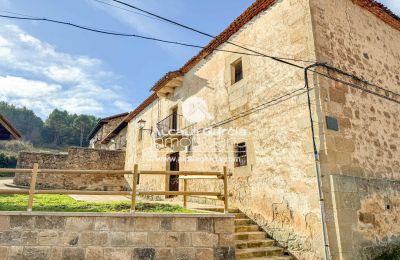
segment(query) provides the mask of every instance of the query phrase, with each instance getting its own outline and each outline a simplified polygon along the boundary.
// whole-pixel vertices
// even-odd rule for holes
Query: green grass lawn
[[[65,212],[130,212],[130,201],[114,202],[91,202],[77,201],[66,195],[34,195],[33,211]],[[136,212],[163,213],[196,213],[194,210],[186,209],[177,205],[164,204],[158,203],[144,203],[138,202],[136,208]],[[28,195],[0,195],[0,211],[26,211],[27,207]]]

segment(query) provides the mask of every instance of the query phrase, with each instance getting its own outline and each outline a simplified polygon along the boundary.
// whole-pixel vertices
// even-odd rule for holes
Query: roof
[[[116,127],[102,140],[101,144],[106,144],[126,127],[131,120],[137,115],[141,112],[149,105],[158,98],[157,94],[155,92],[151,95],[143,102],[125,117]]]
[[[1,114],[0,115],[0,125],[15,139],[19,139],[21,138],[21,134],[19,132],[11,123],[6,117]]]
[[[103,125],[108,123],[111,120],[116,118],[123,117],[128,115],[128,112],[127,112],[119,114],[115,115],[114,115],[100,119],[97,123],[96,125],[91,131],[88,136],[88,140],[92,139],[94,135],[98,132]]]
[[[200,51],[197,55],[192,58],[178,70],[169,72],[154,85],[151,90],[156,91],[162,87],[165,83],[174,78],[185,74],[202,60],[212,53],[215,49],[225,42],[251,20],[260,13],[264,11],[274,4],[277,0],[257,0],[238,17],[221,33],[212,40],[211,40],[207,46]],[[389,9],[379,2],[372,0],[350,0],[354,3],[367,10],[392,27],[400,31],[400,18]]]

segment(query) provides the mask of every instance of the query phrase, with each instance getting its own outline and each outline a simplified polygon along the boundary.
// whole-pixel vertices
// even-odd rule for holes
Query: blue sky
[[[14,104],[32,109],[43,118],[55,108],[64,109],[74,113],[84,113],[105,116],[131,110],[148,96],[150,87],[167,72],[177,69],[199,51],[194,49],[146,41],[137,39],[113,37],[79,30],[70,27],[41,22],[6,20],[2,18],[0,29],[0,99]],[[0,0],[0,11],[7,11],[41,17],[51,18],[115,31],[141,34],[171,40],[202,45],[207,44],[210,39],[156,20],[102,4],[94,0]],[[130,3],[213,34],[218,34],[254,1],[250,0],[233,1],[229,0],[124,0]],[[400,0],[395,0],[380,1],[385,4],[400,15]],[[107,2],[111,0],[100,0]]]

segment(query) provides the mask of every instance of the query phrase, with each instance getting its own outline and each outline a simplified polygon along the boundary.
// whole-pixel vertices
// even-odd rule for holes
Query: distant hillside
[[[87,136],[92,128],[95,126],[98,120],[95,116],[87,115],[70,114],[66,111],[62,111],[55,109],[44,122],[41,118],[36,115],[33,111],[26,108],[19,108],[5,102],[0,102],[0,113],[7,117],[12,124],[17,128],[22,135],[24,140],[31,142],[35,146],[57,149],[63,148],[67,146],[88,146]]]

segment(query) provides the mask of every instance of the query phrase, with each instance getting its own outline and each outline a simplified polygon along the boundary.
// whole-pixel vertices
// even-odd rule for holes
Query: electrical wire
[[[117,36],[129,37],[133,37],[148,40],[171,44],[202,49],[205,48],[202,46],[172,41],[151,37],[141,35],[124,33],[112,31],[107,31],[103,29],[95,28],[57,20],[45,18],[41,18],[32,16],[27,17],[3,15],[0,15],[0,17],[21,20],[42,21],[65,25],[66,25],[81,29],[98,33]],[[245,53],[236,51],[232,51],[221,49],[214,49],[215,51],[233,53],[237,54],[270,58],[279,62],[301,69],[305,69],[305,67],[299,65],[291,62],[286,61],[278,57],[266,55],[256,51],[243,47],[246,51],[247,50],[254,52],[256,54],[249,53]],[[366,92],[397,103],[400,103],[398,100],[389,97],[364,88],[352,83],[347,82],[333,77],[329,75],[313,70],[310,70],[310,71],[322,76],[326,77],[339,82]],[[358,77],[345,72],[333,67],[326,65],[326,68],[350,77],[354,79],[358,80],[366,84],[373,86],[393,95],[400,96],[400,94],[376,85],[370,83]]]
[[[217,40],[217,36],[212,35],[194,28],[172,20],[161,16],[143,9],[133,5],[120,0],[111,0],[117,3],[127,6],[131,8],[152,16],[167,22],[186,29]],[[270,58],[279,62],[299,68],[304,69],[306,68],[284,60],[278,57],[271,56],[252,49],[248,48],[227,40],[226,43],[257,54],[265,57]],[[395,95],[400,96],[400,94],[376,85],[369,82],[356,76],[350,74],[333,67],[330,68],[342,74],[346,74],[354,79],[358,80],[368,85],[376,87],[384,91],[389,92]],[[322,74],[313,70],[309,70],[323,76],[328,77],[328,75]],[[378,94],[378,96],[385,97],[385,96]],[[350,84],[353,85],[355,84]]]

